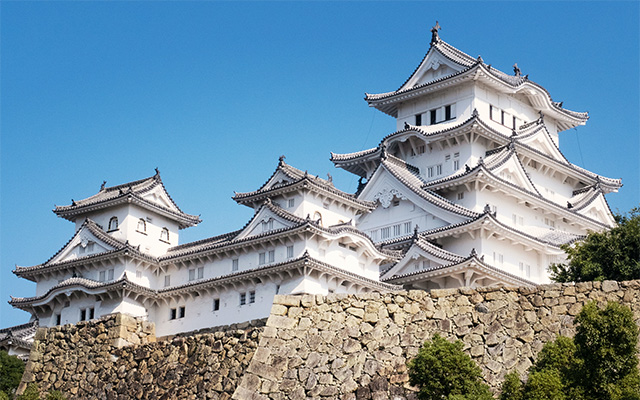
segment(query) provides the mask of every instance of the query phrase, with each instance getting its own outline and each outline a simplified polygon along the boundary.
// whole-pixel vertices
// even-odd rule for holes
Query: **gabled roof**
[[[408,164],[402,160],[385,152],[378,168],[359,196],[366,196],[370,190],[368,188],[373,185],[376,180],[378,175],[380,175],[385,171],[393,177],[398,182],[425,201],[434,205],[444,212],[453,214],[463,218],[474,218],[480,214],[474,212],[439,195],[431,190],[422,188],[425,183],[417,173],[417,168]]]
[[[451,236],[480,229],[489,229],[493,232],[500,233],[511,236],[520,242],[527,243],[534,246],[545,247],[551,246],[559,250],[561,245],[573,243],[575,241],[584,238],[584,236],[556,230],[552,230],[544,228],[537,228],[530,226],[526,226],[527,232],[522,231],[499,221],[493,213],[487,208],[484,213],[478,217],[469,221],[433,229],[418,234],[428,240],[434,240],[439,238]]]
[[[301,218],[266,200],[261,207],[257,209],[254,215],[242,229],[231,233],[170,248],[166,254],[159,258],[159,263],[166,264],[185,258],[204,256],[209,253],[224,251],[229,249],[245,247],[252,243],[273,239],[306,231],[316,234],[338,236],[347,234],[357,236],[373,250],[389,260],[399,258],[399,253],[391,250],[382,249],[375,245],[369,236],[352,226],[342,225],[324,227],[309,218]],[[248,229],[256,224],[264,216],[269,214],[273,215],[292,224],[264,232],[253,234],[246,234]]]
[[[506,93],[523,93],[530,101],[535,108],[551,115],[556,119],[561,130],[584,124],[588,118],[588,114],[568,110],[562,107],[561,103],[553,101],[548,91],[538,84],[529,80],[528,76],[512,75],[506,74],[484,63],[481,57],[474,58],[443,41],[439,38],[432,40],[429,50],[411,76],[395,91],[377,94],[366,94],[365,99],[370,105],[393,117],[397,117],[397,107],[399,103],[418,96],[447,87],[466,80],[475,80],[480,79]],[[443,62],[450,67],[451,73],[423,81],[419,78],[432,68],[437,69]]]
[[[33,342],[33,338],[39,325],[39,321],[36,319],[27,323],[6,328],[0,329],[0,349],[8,349],[12,347],[22,349],[26,351],[30,349]],[[24,361],[28,361],[28,352],[27,355],[17,355]]]
[[[493,266],[487,263],[472,250],[471,254],[459,262],[407,273],[402,275],[393,276],[382,281],[397,284],[409,284],[441,277],[470,270],[475,272],[479,275],[484,275],[500,283],[505,284],[519,286],[536,286],[535,283],[524,278],[509,273],[499,268]]]
[[[173,200],[166,190],[159,173],[156,168],[156,174],[147,178],[111,187],[105,187],[104,182],[98,193],[85,199],[76,201],[72,200],[72,205],[58,206],[53,210],[58,216],[73,222],[79,217],[87,213],[126,203],[132,203],[160,214],[178,223],[180,229],[196,225],[201,222],[200,217],[184,213]]]
[[[368,211],[375,207],[372,203],[357,199],[355,195],[347,193],[335,188],[331,180],[326,180],[309,174],[285,163],[282,155],[275,171],[263,185],[258,190],[251,192],[239,193],[235,193],[233,199],[240,204],[249,205],[254,207],[266,199],[281,194],[304,189],[318,192],[336,199],[345,204],[362,211]]]
[[[36,276],[42,273],[66,269],[78,264],[85,264],[94,262],[98,263],[107,259],[120,256],[125,253],[137,259],[151,263],[156,262],[156,258],[143,253],[136,247],[131,246],[128,242],[124,242],[115,238],[108,234],[96,223],[90,219],[86,219],[85,221],[66,244],[47,261],[39,265],[24,267],[17,265],[13,273],[19,276],[34,281]],[[78,257],[64,257],[84,240],[94,241],[106,250],[84,256]]]

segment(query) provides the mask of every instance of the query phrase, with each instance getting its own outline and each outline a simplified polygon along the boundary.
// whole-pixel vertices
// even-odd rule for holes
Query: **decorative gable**
[[[411,88],[422,85],[453,74],[465,69],[467,66],[459,64],[444,56],[436,47],[432,47],[416,70],[412,76],[398,91]]]
[[[390,279],[396,276],[401,276],[437,268],[454,263],[461,262],[464,258],[455,254],[439,248],[424,240],[420,239],[413,243],[402,259],[386,272],[380,279],[385,280]]]
[[[93,233],[87,224],[84,224],[69,242],[55,255],[49,260],[48,260],[46,264],[54,264],[59,263],[110,251],[117,248],[103,240],[97,235]]]
[[[239,240],[247,237],[260,235],[273,231],[294,226],[295,226],[298,218],[292,215],[290,219],[283,216],[286,212],[282,210],[279,214],[273,211],[274,205],[264,205],[259,209],[251,220],[240,232],[235,239]]]

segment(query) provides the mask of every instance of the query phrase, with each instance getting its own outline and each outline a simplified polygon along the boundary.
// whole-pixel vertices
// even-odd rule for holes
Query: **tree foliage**
[[[568,264],[554,264],[549,267],[553,280],[560,282],[571,282],[613,280],[621,281],[636,279],[640,279],[640,207],[636,207],[627,214],[615,216],[617,224],[613,229],[600,233],[590,232],[584,240],[571,245],[564,245],[563,248],[567,254]]]
[[[481,370],[466,353],[462,351],[463,346],[462,341],[450,342],[436,334],[431,341],[426,341],[419,351],[418,355],[408,363],[410,383],[419,388],[418,398],[425,400],[439,399],[456,400],[489,400],[493,398],[486,383],[482,379]]]
[[[9,396],[12,396],[20,383],[21,378],[24,371],[24,364],[20,359],[15,356],[11,356],[5,351],[0,351],[0,392],[3,392]]]
[[[554,342],[547,343],[541,351],[535,364],[531,367],[526,384],[522,386],[516,374],[509,374],[504,381],[500,400],[574,399],[579,400],[640,400],[640,373],[638,367],[638,329],[629,308],[614,302],[609,302],[605,308],[599,308],[594,301],[585,305],[574,321],[577,325],[575,339],[559,336]]]

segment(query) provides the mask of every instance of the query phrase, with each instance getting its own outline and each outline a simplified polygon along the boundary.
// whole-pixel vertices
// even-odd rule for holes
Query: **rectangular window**
[[[170,280],[171,276],[169,275],[165,275],[164,278],[164,287],[169,287],[170,285]]]
[[[275,261],[275,250],[271,250],[268,252],[269,262],[271,263]]]
[[[373,241],[377,241],[378,239],[378,232],[377,230],[374,230],[370,231],[370,236]]]
[[[400,201],[398,200],[393,200],[392,205],[392,206],[396,207],[400,205]]]
[[[454,154],[454,158],[458,158],[460,155],[460,153],[459,152],[455,152]]]
[[[194,269],[189,269],[188,274],[188,280],[191,281],[195,280],[196,278],[196,270]]]
[[[512,123],[512,129],[516,129],[517,125],[517,120],[515,116],[513,116]]]
[[[90,320],[94,318],[95,313],[95,309],[92,307],[88,309],[88,319]]]
[[[86,309],[81,309],[80,312],[80,321],[85,321],[86,319]]]
[[[442,164],[438,164],[437,166],[436,164],[436,173],[437,175],[441,175],[442,173]]]
[[[420,270],[420,264],[419,262],[415,262],[414,265],[414,270],[416,271]]]
[[[293,258],[294,250],[294,249],[293,245],[289,245],[291,246],[287,246],[287,258],[289,259]]]
[[[114,279],[114,269],[110,269],[108,270],[107,279],[110,281]]]
[[[451,155],[450,154],[446,154],[448,155],[445,155],[445,161],[449,161],[451,159]]]
[[[255,291],[250,291],[249,294],[249,303],[255,303],[256,299],[256,295]]]
[[[204,273],[204,267],[199,267],[197,271],[197,278],[199,279],[203,279]]]
[[[447,105],[446,107],[445,105],[445,120],[447,121],[452,119],[451,110],[451,105]]]
[[[242,306],[246,304],[246,293],[240,293],[239,302],[240,306]]]
[[[412,226],[411,222],[405,222],[404,225],[404,233],[407,234],[411,233]]]
[[[394,236],[400,236],[401,232],[401,225],[399,224],[393,226],[393,232]]]
[[[430,111],[430,125],[433,125],[437,123],[437,114],[435,109]]]
[[[60,315],[59,313],[55,315],[56,326],[57,325],[61,325],[61,313]]]
[[[177,317],[181,318],[184,318],[185,316],[186,311],[185,306],[183,306],[179,308],[179,316]]]
[[[422,267],[423,269],[427,269],[430,268],[430,260],[423,260],[422,263]]]
[[[214,299],[213,300],[213,311],[218,311],[220,308],[220,299],[216,299],[218,298]]]
[[[141,279],[142,277],[142,271],[138,270],[136,272],[136,277],[137,279]]]
[[[239,269],[239,260],[237,259],[232,259],[232,271],[238,271]]]
[[[170,320],[175,320],[177,317],[177,310],[176,308],[172,308],[171,310],[170,308]]]
[[[464,199],[464,192],[461,192],[457,193],[457,200],[461,200]]]
[[[415,125],[419,126],[422,125],[422,115],[420,114],[416,114],[415,117]]]
[[[422,145],[418,146],[418,154],[422,154],[425,153],[426,147],[425,149],[425,145]]]
[[[430,178],[434,176],[434,167],[428,167],[427,169],[428,173],[428,177]]]
[[[384,239],[388,239],[390,236],[390,227],[386,227],[381,229],[381,237],[384,241]]]
[[[262,265],[266,263],[266,254],[265,252],[261,252],[260,254],[259,252],[259,265]]]
[[[519,216],[518,221],[519,225],[523,226],[524,225],[523,221],[524,223],[523,217],[521,216]]]
[[[456,160],[453,161],[453,170],[456,171],[460,168],[460,161],[456,159]]]
[[[106,271],[100,271],[99,274],[99,282],[104,282],[106,278]]]
[[[288,200],[288,208],[293,208],[295,205],[295,199],[293,198],[289,199]]]

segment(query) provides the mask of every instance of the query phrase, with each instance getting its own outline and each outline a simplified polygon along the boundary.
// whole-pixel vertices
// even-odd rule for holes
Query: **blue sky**
[[[431,27],[439,20],[442,40],[509,73],[514,62],[568,109],[591,112],[588,125],[561,133],[561,149],[572,162],[609,177],[623,178],[624,188],[607,198],[613,210],[626,211],[640,203],[639,124],[639,2],[88,2],[0,2],[0,7],[0,168],[0,327],[26,322],[30,315],[7,305],[8,296],[32,296],[36,285],[13,276],[14,265],[30,266],[46,261],[73,235],[73,224],[54,215],[51,208],[95,194],[104,180],[111,186],[152,175],[157,166],[172,197],[185,212],[201,215],[204,223],[181,232],[181,243],[238,229],[253,215],[250,209],[232,202],[233,191],[254,191],[271,175],[281,154],[294,166],[322,176],[330,171],[338,188],[354,192],[358,180],[329,163],[329,151],[346,153],[376,146],[382,137],[396,129],[394,119],[367,107],[363,94],[395,90],[404,82],[428,50]]]

